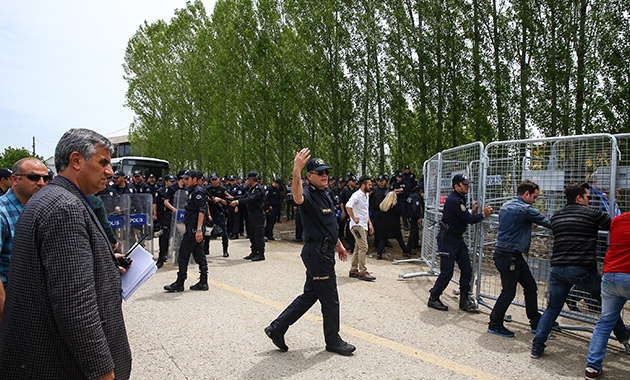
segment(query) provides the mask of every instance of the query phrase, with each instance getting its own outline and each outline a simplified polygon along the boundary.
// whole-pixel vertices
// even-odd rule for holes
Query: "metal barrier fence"
[[[475,271],[473,291],[478,304],[491,308],[487,300],[496,300],[501,290],[500,278],[493,262],[492,257],[497,238],[498,213],[505,202],[516,195],[516,187],[523,179],[528,179],[540,185],[541,194],[534,205],[541,213],[550,217],[566,204],[564,189],[569,183],[588,182],[594,187],[590,190],[593,196],[592,207],[597,207],[613,216],[630,209],[630,134],[618,135],[598,134],[592,135],[494,142],[485,147],[479,142],[439,152],[424,163],[425,205],[421,259],[415,260],[402,260],[394,263],[419,261],[429,267],[429,271],[398,275],[400,280],[421,275],[438,275],[439,269],[436,236],[439,230],[439,221],[444,200],[452,190],[451,179],[455,174],[466,173],[473,181],[468,198],[470,209],[473,200],[477,200],[480,211],[485,204],[494,207],[494,214],[479,224],[470,226],[465,237]],[[548,291],[549,256],[554,241],[548,229],[538,227],[532,231],[532,243],[527,261],[539,287],[539,308],[543,309],[547,305]],[[590,294],[573,288],[561,315],[572,319],[589,323],[596,323],[601,309],[599,304]],[[603,231],[599,233],[597,254],[601,261],[607,249],[608,233]],[[523,294],[518,292],[513,305],[524,306]],[[577,326],[564,328],[589,329]],[[457,271],[453,277],[456,283]]]

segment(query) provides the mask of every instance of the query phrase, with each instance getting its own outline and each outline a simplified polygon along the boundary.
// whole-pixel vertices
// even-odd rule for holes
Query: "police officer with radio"
[[[228,248],[229,239],[226,224],[226,210],[228,203],[226,196],[227,189],[221,185],[218,174],[214,172],[209,175],[210,184],[206,187],[206,191],[210,213],[210,219],[212,223],[222,229],[221,238],[222,236],[223,257],[229,257]],[[210,237],[206,236],[204,239],[204,250],[207,255],[209,252],[209,243]]]
[[[284,336],[289,326],[298,321],[318,300],[321,304],[326,350],[346,356],[352,355],[356,347],[343,341],[339,334],[340,324],[339,302],[334,265],[335,265],[335,249],[341,261],[347,261],[348,254],[338,237],[337,224],[333,201],[327,188],[329,166],[320,158],[310,159],[310,150],[306,147],[295,155],[293,171],[293,187],[294,199],[299,208],[303,218],[303,235],[305,242],[300,256],[306,268],[306,279],[303,293],[299,296],[263,331],[281,351],[287,351],[288,347],[285,342]],[[301,171],[306,164],[307,176],[312,183],[303,189],[301,183]]]
[[[255,261],[261,261],[265,260],[264,251],[265,253],[264,228],[265,215],[263,210],[264,200],[264,188],[259,182],[258,172],[253,171],[248,173],[247,180],[249,187],[247,191],[244,195],[231,202],[230,206],[235,207],[243,205],[247,207],[247,231],[251,245],[251,253],[244,259]]]
[[[448,285],[453,275],[455,262],[457,262],[460,270],[459,286],[460,290],[460,301],[459,306],[461,310],[472,312],[477,308],[469,298],[472,276],[472,268],[466,243],[463,238],[468,224],[478,223],[491,214],[493,209],[489,206],[485,206],[481,214],[477,214],[477,201],[472,201],[472,210],[467,210],[466,194],[468,193],[471,182],[465,174],[456,174],[452,179],[453,192],[447,198],[444,205],[440,231],[437,236],[438,244],[438,250],[441,254],[440,259],[440,273],[433,287],[430,291],[430,297],[428,303],[428,307],[447,312],[448,308],[439,298]]]
[[[202,244],[203,240],[204,224],[207,207],[205,190],[197,184],[197,173],[192,170],[187,170],[180,177],[186,181],[188,189],[188,199],[186,203],[184,217],[185,231],[180,246],[178,257],[178,264],[179,270],[177,274],[177,280],[173,283],[163,287],[168,292],[182,292],[184,289],[184,282],[187,277],[187,269],[191,253],[199,267],[200,279],[197,284],[190,286],[190,290],[197,290],[206,291],[209,289],[207,281],[208,267]]]

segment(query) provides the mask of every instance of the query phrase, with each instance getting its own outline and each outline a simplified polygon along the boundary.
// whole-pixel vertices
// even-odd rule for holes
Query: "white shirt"
[[[353,193],[348,201],[345,205],[346,208],[351,208],[353,213],[354,217],[359,219],[359,223],[355,223],[353,219],[350,219],[349,227],[351,228],[356,225],[359,225],[368,231],[369,213],[369,194],[364,192],[360,189]]]

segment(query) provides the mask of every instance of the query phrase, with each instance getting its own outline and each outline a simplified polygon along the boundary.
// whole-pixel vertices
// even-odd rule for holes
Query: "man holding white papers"
[[[120,275],[111,245],[96,216],[91,209],[87,196],[101,190],[112,173],[109,157],[114,146],[105,137],[86,129],[72,129],[63,135],[55,150],[55,164],[59,175],[47,186],[34,195],[26,205],[17,223],[11,260],[11,281],[0,331],[0,378],[12,379],[129,379],[131,370],[131,354],[122,313]]]

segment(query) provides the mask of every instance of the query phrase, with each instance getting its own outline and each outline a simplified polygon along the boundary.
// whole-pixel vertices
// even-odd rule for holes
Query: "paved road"
[[[185,292],[166,294],[161,287],[176,280],[176,268],[165,265],[123,306],[134,359],[132,380],[273,379],[568,379],[583,378],[584,363],[590,334],[566,331],[555,335],[544,356],[537,360],[528,358],[532,337],[521,308],[511,307],[510,312],[515,320],[508,325],[517,335],[511,340],[486,333],[488,309],[474,315],[457,310],[457,300],[451,291],[455,287],[452,283],[442,299],[452,309],[445,313],[426,308],[427,294],[435,278],[425,277],[397,281],[398,273],[418,271],[419,266],[409,264],[394,266],[389,261],[368,259],[368,270],[378,278],[374,283],[348,278],[349,263],[336,262],[341,306],[342,338],[358,347],[355,356],[346,357],[326,352],[324,346],[319,303],[307,315],[290,328],[286,336],[289,352],[279,352],[262,331],[299,293],[304,282],[304,269],[299,257],[300,246],[296,243],[277,241],[267,243],[267,261],[253,263],[242,259],[248,253],[249,243],[245,238],[230,242],[230,258],[222,258],[220,242],[212,241],[209,267],[210,291],[196,292],[187,289],[197,281],[196,266],[191,264]],[[622,352],[619,344],[612,342],[606,359],[603,379],[623,379],[630,373],[630,357]]]

